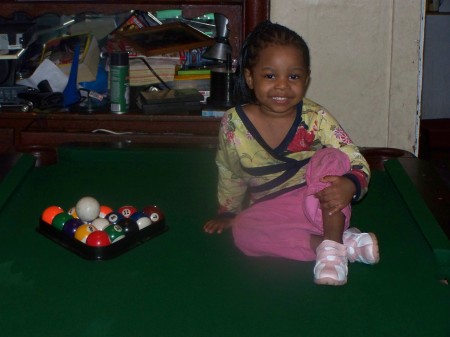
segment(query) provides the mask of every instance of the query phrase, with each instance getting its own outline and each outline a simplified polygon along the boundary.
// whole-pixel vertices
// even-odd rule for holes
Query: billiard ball
[[[133,206],[127,205],[125,206],[123,206],[118,209],[118,212],[122,214],[125,218],[128,218],[133,214],[137,212],[137,208]]]
[[[117,224],[119,220],[124,219],[124,217],[121,213],[114,211],[110,213],[104,218],[106,219],[112,224]]]
[[[56,214],[52,221],[52,226],[56,228],[57,229],[62,230],[66,222],[73,218],[70,214],[64,212]]]
[[[117,222],[117,226],[118,224],[124,231],[125,235],[129,235],[135,233],[139,231],[139,227],[137,223],[133,220],[129,218],[123,218]]]
[[[137,213],[133,213],[130,217],[130,219],[135,220],[138,225],[140,230],[150,225],[152,222],[148,216],[143,212],[135,212]]]
[[[100,208],[100,212],[99,217],[101,218],[105,218],[109,213],[113,212],[113,209],[110,207],[105,205],[101,205]]]
[[[73,218],[79,218],[76,212],[76,210],[75,206],[73,207],[71,207],[68,212],[68,214],[72,215]]]
[[[82,198],[77,202],[75,209],[76,213],[80,219],[86,222],[90,222],[97,218],[99,216],[100,212],[100,204],[95,198],[87,196]]]
[[[77,229],[74,236],[75,238],[76,239],[84,243],[86,243],[86,240],[90,233],[95,232],[96,230],[96,228],[90,224],[86,224],[86,223],[77,228]]]
[[[98,230],[100,231],[102,230],[109,225],[110,225],[110,223],[107,219],[99,217],[100,218],[96,218],[98,219],[93,220],[91,224]]]
[[[88,246],[97,247],[102,247],[110,245],[111,243],[110,239],[107,233],[102,231],[94,231],[88,235],[86,239],[86,243]]]
[[[116,224],[116,225],[111,224],[104,229],[104,232],[108,234],[109,237],[111,242],[114,243],[124,238],[125,237],[125,233],[122,227],[121,226]]]
[[[78,227],[82,225],[83,224],[82,220],[81,220],[77,218],[72,218],[65,222],[64,226],[63,227],[63,232],[67,234],[68,236],[73,237]]]
[[[43,212],[41,216],[41,220],[47,224],[51,225],[54,218],[57,214],[61,213],[65,212],[64,211],[61,207],[53,205],[46,208]]]
[[[151,206],[146,206],[143,210],[144,213],[149,217],[153,224],[163,220],[164,218],[164,214],[160,208],[158,206],[154,205],[149,205]]]

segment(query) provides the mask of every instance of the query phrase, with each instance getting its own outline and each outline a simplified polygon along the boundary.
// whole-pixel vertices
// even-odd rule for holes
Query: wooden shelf
[[[220,118],[183,115],[178,116],[168,115],[145,115],[136,111],[121,115],[106,113],[97,113],[93,114],[60,112],[55,113],[19,112],[0,110],[0,139],[5,148],[21,149],[25,146],[55,146],[72,142],[85,143],[122,142],[145,145],[158,144],[174,144],[216,146]],[[31,20],[45,14],[67,15],[85,13],[99,13],[112,14],[134,10],[155,11],[165,9],[178,8],[183,10],[183,16],[191,18],[207,13],[222,13],[228,17],[230,30],[230,42],[236,54],[248,33],[260,22],[269,18],[270,0],[197,0],[177,1],[165,0],[153,1],[149,0],[131,1],[114,0],[78,1],[55,0],[51,1],[35,0],[7,0],[2,2],[2,8],[0,16],[4,19]]]

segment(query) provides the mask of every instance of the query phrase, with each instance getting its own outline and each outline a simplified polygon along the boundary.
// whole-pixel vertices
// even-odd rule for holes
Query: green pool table
[[[342,287],[317,286],[313,282],[313,264],[273,258],[253,258],[244,256],[234,247],[230,233],[211,236],[202,231],[202,224],[214,215],[216,207],[215,194],[216,173],[213,149],[163,148],[138,149],[92,148],[64,148],[59,150],[57,164],[35,167],[31,156],[24,154],[0,184],[0,307],[0,336],[114,337],[167,336],[219,337],[308,336],[450,336],[450,287],[441,280],[449,277],[446,263],[448,244],[422,200],[417,195],[398,161],[389,162],[386,171],[374,171],[369,193],[365,199],[354,207],[353,224],[361,229],[377,232],[382,258],[378,265],[350,264],[348,284]],[[56,204],[68,210],[81,196],[92,195],[104,204],[117,208],[128,203],[139,208],[156,203],[165,213],[168,231],[111,259],[99,262],[85,259],[36,232],[41,212],[49,205]]]

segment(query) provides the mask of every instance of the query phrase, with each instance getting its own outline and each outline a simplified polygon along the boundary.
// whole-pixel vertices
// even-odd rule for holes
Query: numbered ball
[[[95,219],[91,224],[98,230],[101,231],[105,228],[110,225],[110,223],[107,219],[99,217],[100,218]]]
[[[122,214],[125,218],[128,218],[133,214],[137,212],[137,208],[133,206],[127,205],[125,206],[123,206],[118,209],[118,212]]]
[[[131,219],[135,221],[138,225],[140,230],[150,225],[151,225],[152,222],[148,216],[143,212],[137,212],[133,214],[132,214],[130,218]]]
[[[76,212],[76,210],[75,206],[73,207],[71,207],[68,212],[68,214],[72,215],[73,218],[79,218]]]
[[[63,212],[58,214],[54,217],[52,222],[52,226],[60,230],[63,230],[63,228],[66,222],[73,218],[70,214],[66,213]]]
[[[76,239],[84,243],[86,243],[86,240],[89,235],[90,234],[96,231],[95,227],[90,224],[84,224],[80,226],[79,226],[76,231],[74,236],[75,238]]]
[[[120,220],[124,219],[124,216],[120,213],[115,211],[110,213],[104,218],[106,219],[112,224],[117,224]]]
[[[125,238],[125,233],[123,229],[120,225],[114,225],[112,224],[110,225],[104,229],[104,232],[108,234],[109,237],[111,242],[114,243],[124,238]]]
[[[144,208],[143,211],[149,217],[153,224],[161,221],[164,219],[164,214],[160,208],[158,206],[154,205],[151,205]]]
[[[64,225],[63,228],[63,232],[67,234],[68,236],[73,237],[74,237],[75,233],[79,226],[80,226],[83,224],[82,220],[81,220],[77,218],[71,218],[73,219],[69,219]]]
[[[104,218],[109,214],[113,212],[113,209],[110,207],[105,205],[101,205],[100,208],[100,212],[99,216],[100,218]]]
[[[50,225],[51,225],[54,218],[57,214],[61,213],[65,212],[64,211],[61,207],[53,205],[46,208],[43,212],[41,216],[41,220],[46,223]]]
[[[123,218],[116,224],[123,228],[125,235],[128,235],[133,234],[139,231],[139,227],[137,223],[133,220],[129,218]]]
[[[99,216],[100,212],[100,205],[98,201],[94,198],[88,196],[80,199],[77,203],[75,209],[76,213],[80,219],[86,222],[90,222],[97,218]]]
[[[107,233],[102,231],[96,231],[89,234],[86,239],[86,243],[88,246],[97,247],[102,247],[110,245],[111,243],[110,239]]]

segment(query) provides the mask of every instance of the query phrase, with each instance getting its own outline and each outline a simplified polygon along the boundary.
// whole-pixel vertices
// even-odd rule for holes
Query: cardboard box
[[[88,82],[96,80],[100,54],[98,44],[98,43],[95,37],[90,34],[80,34],[78,35],[73,35],[65,36],[53,39],[45,43],[41,57],[41,62],[45,59],[49,59],[57,65],[65,74],[69,75],[70,73],[73,59],[73,53],[78,43],[80,46],[80,53],[77,77],[77,82]]]

